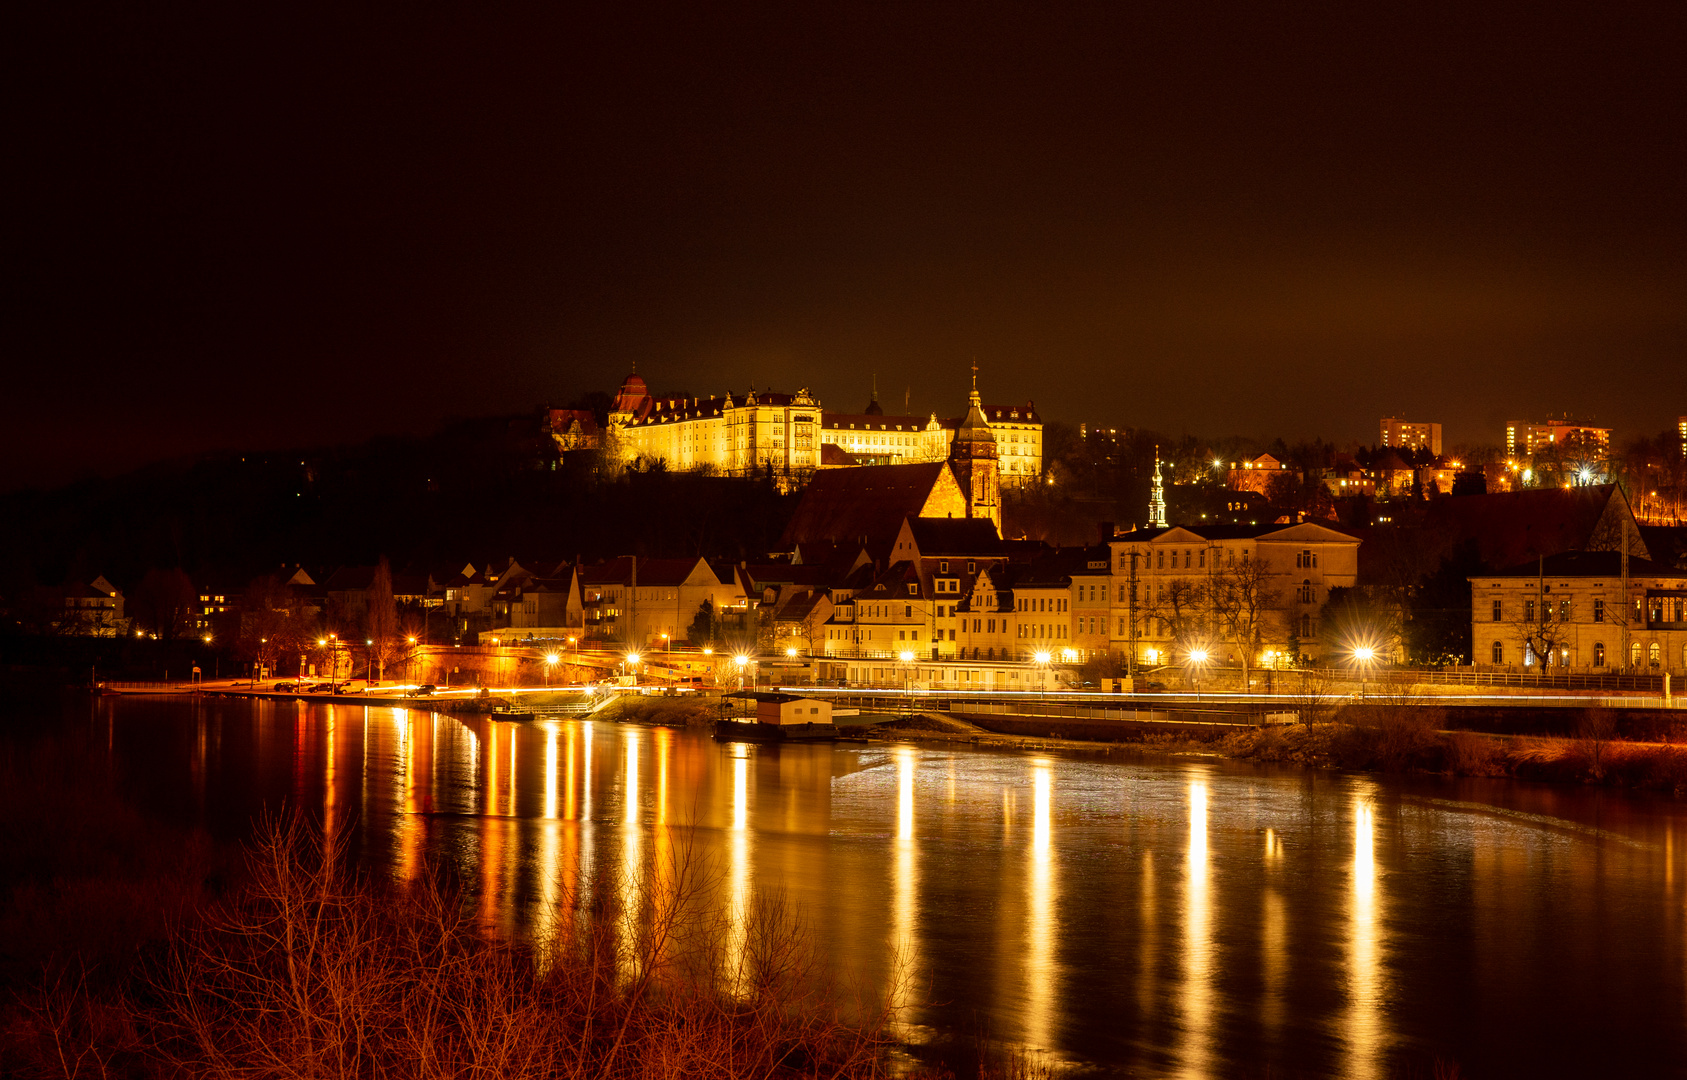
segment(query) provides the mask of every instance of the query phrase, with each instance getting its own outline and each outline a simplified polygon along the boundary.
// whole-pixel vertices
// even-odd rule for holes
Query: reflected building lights
[[[728,851],[729,926],[727,948],[727,966],[732,975],[729,980],[737,992],[747,989],[749,973],[745,968],[750,895],[749,858],[749,838],[747,830],[748,770],[747,748],[734,744],[732,761],[733,789]]]
[[[1051,1050],[1056,973],[1054,960],[1055,910],[1056,901],[1051,854],[1051,771],[1048,761],[1038,760],[1033,767],[1033,825],[1028,878],[1028,914],[1025,980],[1026,991],[1025,1040],[1031,1047]]]
[[[1383,992],[1378,939],[1379,918],[1374,849],[1374,806],[1367,794],[1361,794],[1354,803],[1355,833],[1348,958],[1349,1006],[1344,1035],[1348,1058],[1344,1075],[1360,1079],[1381,1076],[1386,1037],[1383,1009]]]
[[[890,1004],[898,1010],[905,1010],[912,1004],[911,989],[918,984],[920,967],[915,931],[918,892],[915,840],[914,796],[919,754],[911,745],[901,744],[894,750],[898,767],[898,811],[893,863],[891,933],[894,980]],[[905,1017],[900,1021],[906,1032],[907,1022]]]
[[[1212,984],[1215,973],[1211,927],[1210,873],[1208,843],[1208,789],[1204,781],[1191,781],[1189,788],[1189,806],[1190,818],[1185,887],[1183,959],[1184,975],[1181,998],[1182,1027],[1181,1070],[1185,1076],[1206,1077],[1211,1071],[1210,1026],[1212,1022]]]

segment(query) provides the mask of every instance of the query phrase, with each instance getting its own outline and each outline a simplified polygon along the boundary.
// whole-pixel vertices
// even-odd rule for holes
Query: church
[[[967,414],[956,425],[945,460],[870,465],[825,470],[816,474],[806,489],[783,539],[791,550],[806,543],[862,544],[873,550],[894,540],[907,518],[987,520],[998,535],[1001,527],[999,456],[997,440],[986,417],[977,388],[975,367]]]

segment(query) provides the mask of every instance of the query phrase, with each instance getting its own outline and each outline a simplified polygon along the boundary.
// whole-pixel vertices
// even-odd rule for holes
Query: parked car
[[[297,685],[292,682],[279,682],[273,685],[274,692],[291,692],[297,690]]]
[[[438,688],[433,684],[422,684],[411,689],[407,696],[416,697],[428,696],[434,693]]]

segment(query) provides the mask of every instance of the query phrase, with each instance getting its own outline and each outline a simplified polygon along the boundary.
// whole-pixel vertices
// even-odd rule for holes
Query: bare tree
[[[377,681],[384,680],[384,663],[398,658],[402,654],[403,639],[400,633],[393,591],[391,571],[388,559],[383,555],[379,559],[368,590],[367,625],[368,638],[377,666]]]
[[[1141,617],[1159,620],[1165,624],[1175,645],[1183,649],[1212,633],[1210,612],[1212,594],[1207,580],[1175,578],[1161,581],[1158,589],[1147,594],[1140,610]]]
[[[1281,596],[1263,560],[1245,558],[1240,562],[1220,568],[1212,575],[1210,603],[1214,618],[1223,637],[1237,646],[1242,669],[1244,690],[1248,685],[1252,658],[1262,645],[1267,617],[1278,608]]]

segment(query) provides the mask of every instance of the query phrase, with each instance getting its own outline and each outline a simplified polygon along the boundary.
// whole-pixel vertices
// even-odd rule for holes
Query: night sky
[[[973,356],[991,401],[1036,400],[1045,418],[1203,433],[1374,440],[1383,413],[1443,421],[1448,442],[1499,442],[1504,420],[1566,410],[1629,434],[1656,433],[1687,411],[1687,5],[1307,4],[1286,15],[1255,6],[781,4],[757,7],[548,4],[540,6],[31,4],[8,27],[7,420],[0,428],[0,488],[50,483],[199,450],[357,441],[374,432],[429,431],[449,416],[517,412],[616,385],[634,362],[659,393],[811,387],[829,408],[860,409],[876,372],[886,407],[957,413]]]

